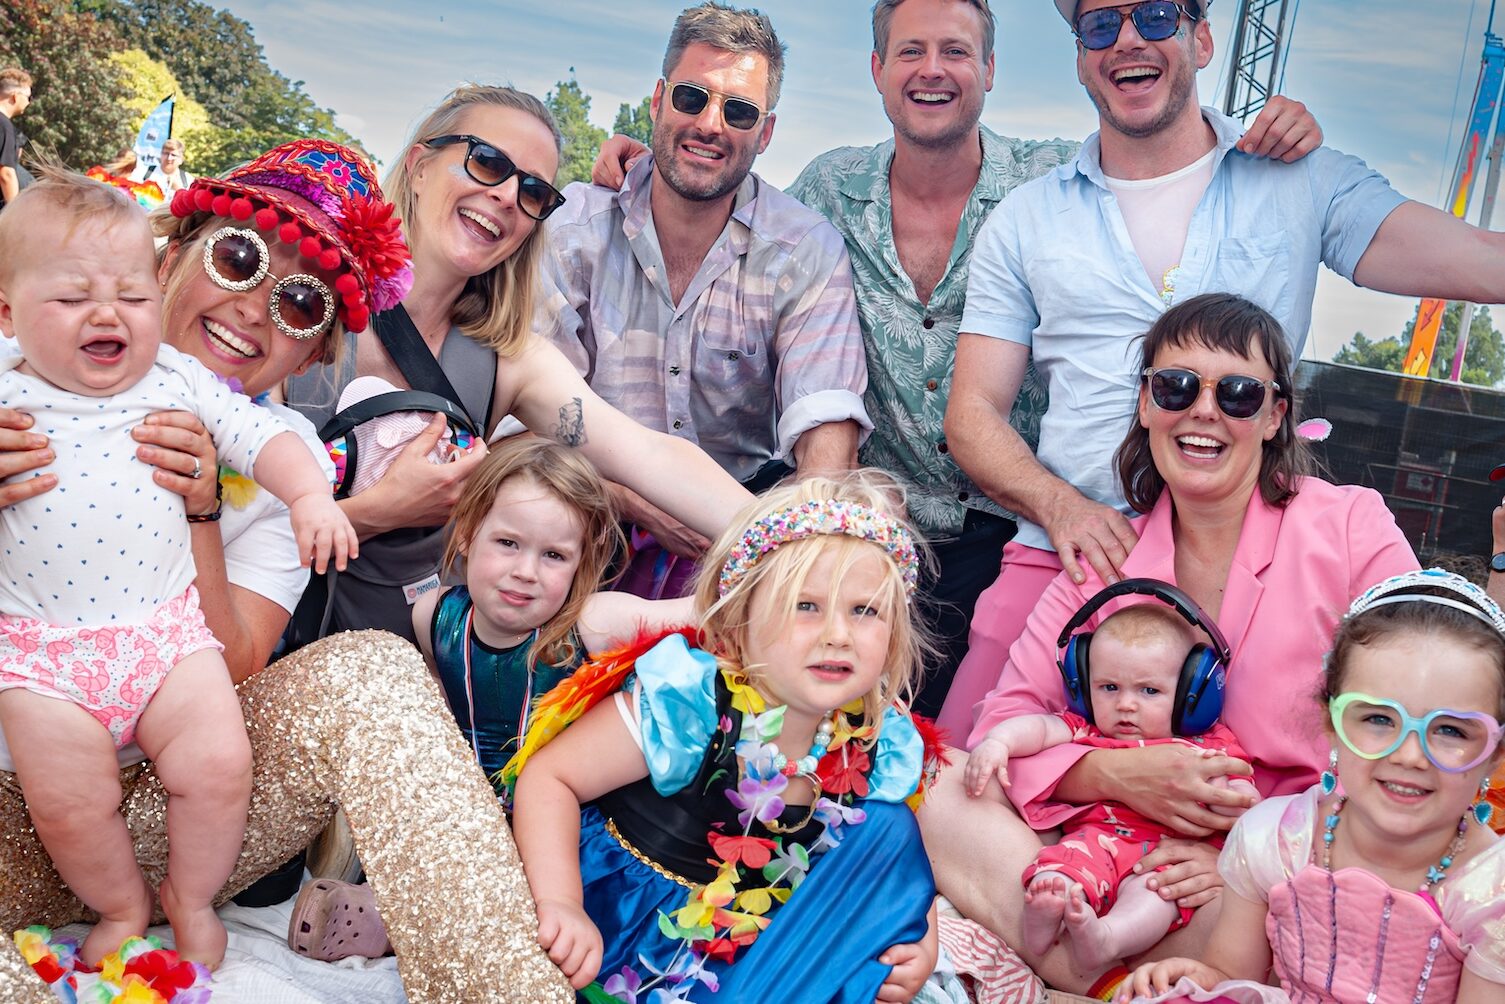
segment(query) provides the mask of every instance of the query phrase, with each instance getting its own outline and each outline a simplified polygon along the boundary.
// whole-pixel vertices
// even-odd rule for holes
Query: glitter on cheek
[[[537,918],[511,834],[489,784],[477,769],[431,675],[413,646],[387,633],[368,631],[339,634],[303,649],[243,683],[239,692],[253,748],[253,794],[244,848],[219,903],[286,861],[324,826],[338,802],[346,811],[359,853],[397,953],[399,969],[409,1000],[418,1003],[460,1001],[572,1002],[567,982],[536,945]],[[55,927],[74,920],[91,919],[58,878],[31,829],[14,775],[0,772],[0,919],[12,929],[36,922]],[[160,884],[166,862],[165,793],[148,764],[122,770],[125,814],[148,882]],[[7,969],[20,956],[0,950],[0,986],[13,1001]]]

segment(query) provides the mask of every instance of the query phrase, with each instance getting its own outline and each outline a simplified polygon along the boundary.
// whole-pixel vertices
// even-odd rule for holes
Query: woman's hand
[[[29,431],[35,422],[31,416],[13,409],[0,407],[0,481],[46,465],[55,459],[46,437]],[[0,507],[9,506],[41,494],[57,485],[57,475],[46,474],[7,484],[0,484]]]
[[[184,497],[187,514],[196,516],[214,512],[219,504],[217,493],[218,472],[217,457],[213,442],[202,422],[193,414],[181,411],[159,411],[148,415],[142,424],[132,429],[132,436],[140,444],[135,452],[140,461],[154,466],[153,479],[158,485]],[[201,473],[198,478],[191,477],[195,469]]]
[[[589,985],[598,975],[602,960],[603,942],[599,931],[580,904],[545,899],[537,904],[539,927],[537,939],[539,946],[546,951],[550,959],[565,975],[574,989],[579,990]]]
[[[1138,997],[1152,997],[1166,992],[1183,977],[1189,977],[1202,989],[1209,989],[1226,980],[1226,975],[1195,960],[1183,958],[1173,958],[1141,965],[1125,980],[1115,1000],[1117,1004],[1125,1004]]]
[[[1165,837],[1133,867],[1136,874],[1151,874],[1146,885],[1164,900],[1173,902],[1180,908],[1197,909],[1221,895],[1223,880],[1217,869],[1218,849],[1203,841]]]
[[[1166,744],[1120,750],[1096,750],[1087,757],[1103,757],[1107,797],[1121,801],[1146,817],[1158,820],[1185,836],[1202,837],[1230,829],[1235,818],[1212,811],[1208,805],[1247,809],[1254,800],[1245,792],[1211,783],[1219,775],[1247,776],[1253,773],[1249,764],[1214,750],[1198,749],[1179,744]]]
[[[399,528],[437,526],[445,524],[464,487],[465,481],[486,456],[487,448],[479,437],[468,451],[457,453],[450,463],[434,464],[427,459],[447,431],[447,419],[441,414],[436,414],[427,428],[409,443],[378,482],[352,500],[348,513],[363,537]]]

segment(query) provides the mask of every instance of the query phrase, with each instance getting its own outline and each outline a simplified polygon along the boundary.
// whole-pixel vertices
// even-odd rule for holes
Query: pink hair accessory
[[[762,557],[784,544],[816,535],[848,535],[869,541],[885,549],[902,571],[907,594],[913,594],[918,585],[919,562],[912,536],[897,520],[861,503],[836,500],[811,500],[768,514],[751,524],[734,547],[722,569],[717,592],[722,597],[749,573]]]

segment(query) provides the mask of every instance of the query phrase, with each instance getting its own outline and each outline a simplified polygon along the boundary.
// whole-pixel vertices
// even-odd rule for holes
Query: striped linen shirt
[[[849,260],[841,236],[824,218],[751,173],[736,193],[732,216],[677,304],[671,299],[668,275],[651,215],[652,157],[646,157],[630,171],[621,192],[577,183],[566,188],[567,203],[548,220],[543,289],[534,328],[560,348],[602,398],[642,424],[695,442],[736,479],[747,481],[769,460],[780,456],[793,465],[792,447],[803,432],[825,423],[855,420],[865,432],[872,427],[863,403],[867,370]]]

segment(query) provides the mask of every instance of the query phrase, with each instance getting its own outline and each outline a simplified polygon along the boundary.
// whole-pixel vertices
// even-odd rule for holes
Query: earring
[[[1333,794],[1337,785],[1337,753],[1335,747],[1330,750],[1328,769],[1322,772],[1320,778],[1321,791],[1325,797]]]
[[[1488,826],[1493,814],[1494,807],[1488,800],[1488,795],[1491,784],[1491,777],[1485,776],[1481,783],[1479,791],[1479,800],[1472,806],[1472,813],[1477,822],[1482,826]]]

